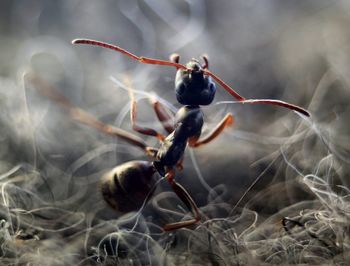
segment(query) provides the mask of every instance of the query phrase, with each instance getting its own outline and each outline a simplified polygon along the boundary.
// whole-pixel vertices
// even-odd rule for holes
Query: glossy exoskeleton
[[[200,64],[198,60],[192,59],[185,66],[179,63],[180,56],[174,53],[168,61],[137,56],[117,46],[93,40],[79,39],[73,41],[74,44],[84,44],[95,45],[114,50],[142,63],[176,67],[177,71],[175,81],[175,93],[178,102],[183,105],[175,115],[157,101],[153,100],[152,105],[158,118],[166,132],[166,136],[153,129],[139,126],[136,121],[137,106],[130,86],[131,108],[131,121],[134,131],[146,135],[156,137],[160,143],[158,148],[148,147],[144,141],[138,136],[111,125],[107,125],[80,109],[72,105],[66,98],[35,75],[31,75],[31,81],[36,84],[40,93],[55,101],[68,111],[73,119],[97,129],[107,134],[118,137],[140,148],[151,157],[152,161],[130,161],[116,167],[105,175],[101,181],[101,190],[104,200],[113,208],[122,212],[128,212],[138,210],[153,193],[153,188],[160,176],[167,180],[176,194],[193,214],[193,219],[168,224],[164,226],[164,231],[172,230],[192,225],[200,221],[200,213],[198,208],[188,192],[180,184],[175,181],[175,168],[182,169],[182,160],[187,144],[191,147],[198,147],[208,143],[218,136],[224,129],[233,123],[233,116],[229,112],[207,136],[201,137],[201,133],[204,120],[200,105],[210,105],[215,98],[216,86],[214,81],[236,98],[239,103],[278,105],[295,111],[309,117],[308,112],[302,108],[279,100],[263,99],[245,99],[218,77],[208,70],[208,60],[207,56],[202,56],[203,64]]]

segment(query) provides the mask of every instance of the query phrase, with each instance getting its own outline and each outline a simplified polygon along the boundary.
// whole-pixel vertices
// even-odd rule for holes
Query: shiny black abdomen
[[[113,208],[121,212],[128,212],[138,210],[147,198],[148,194],[152,194],[152,189],[157,180],[157,176],[153,174],[156,172],[151,162],[145,161],[130,161],[116,167],[104,175],[100,184],[102,194],[105,201]]]

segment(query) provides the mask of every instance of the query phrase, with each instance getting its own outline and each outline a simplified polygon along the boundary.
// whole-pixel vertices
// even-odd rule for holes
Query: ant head
[[[178,69],[175,80],[175,89],[176,95],[178,102],[184,105],[209,105],[213,100],[215,96],[216,90],[216,86],[209,75],[206,74],[204,70],[208,68],[208,60],[206,56],[202,56],[204,63],[202,66],[197,59],[191,59],[186,65],[186,69]],[[172,55],[170,58],[172,62],[179,63],[179,55]]]

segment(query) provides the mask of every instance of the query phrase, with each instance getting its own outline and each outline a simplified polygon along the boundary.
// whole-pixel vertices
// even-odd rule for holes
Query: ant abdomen
[[[101,183],[101,190],[104,200],[114,209],[121,212],[128,212],[140,209],[145,200],[150,197],[153,192],[152,190],[159,176],[155,174],[156,171],[151,162],[145,161],[130,161],[114,168],[103,176]]]

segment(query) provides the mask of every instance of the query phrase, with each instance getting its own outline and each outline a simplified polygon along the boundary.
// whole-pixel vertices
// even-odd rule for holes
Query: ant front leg
[[[134,96],[130,80],[127,78],[124,80],[126,81],[129,92],[129,94],[131,102],[130,119],[131,121],[133,130],[137,132],[145,135],[152,136],[156,137],[158,140],[163,141],[165,138],[166,137],[155,130],[151,128],[143,127],[139,126],[136,122],[137,110],[137,103]]]
[[[230,113],[228,113],[217,125],[208,135],[199,140],[197,139],[199,138],[193,138],[189,140],[189,145],[192,147],[198,147],[208,143],[215,139],[216,137],[222,133],[225,128],[233,124],[234,120],[234,118],[232,114]]]
[[[167,108],[158,101],[154,99],[151,99],[151,100],[153,107],[158,119],[162,125],[164,129],[168,132],[168,134],[172,133],[174,130],[174,114]]]
[[[192,213],[194,217],[194,219],[183,221],[167,224],[162,228],[166,231],[170,231],[178,229],[189,226],[195,224],[201,220],[201,218],[198,207],[192,198],[183,186],[182,186],[174,180],[174,170],[169,170],[165,176],[168,181],[172,187],[177,196],[181,199],[186,206]]]

